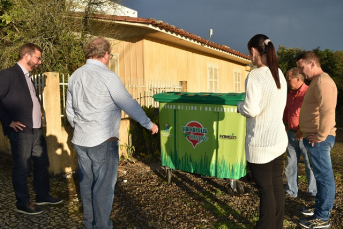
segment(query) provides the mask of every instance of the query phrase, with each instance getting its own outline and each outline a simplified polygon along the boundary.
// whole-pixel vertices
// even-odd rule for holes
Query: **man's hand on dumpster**
[[[153,127],[149,130],[153,133],[151,134],[156,134],[158,131],[158,126],[154,123],[153,122]]]

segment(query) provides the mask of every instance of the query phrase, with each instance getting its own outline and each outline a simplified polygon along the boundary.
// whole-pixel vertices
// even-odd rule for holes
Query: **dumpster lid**
[[[156,94],[152,97],[158,102],[163,102],[170,103],[168,102],[177,103],[187,103],[210,104],[214,104],[233,105],[237,105],[239,101],[244,101],[245,93],[208,93],[200,92],[196,93],[188,92],[165,92],[163,93]]]

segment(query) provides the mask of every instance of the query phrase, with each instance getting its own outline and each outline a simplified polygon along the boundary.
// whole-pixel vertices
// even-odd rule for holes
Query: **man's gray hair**
[[[293,78],[300,78],[301,81],[304,81],[304,77],[303,75],[299,73],[299,69],[296,67],[294,67],[290,69],[286,72],[286,76],[287,78],[290,73],[291,73],[290,77]]]
[[[86,58],[88,59],[91,58],[101,58],[105,56],[106,52],[109,53],[111,52],[111,45],[109,41],[102,37],[98,37],[91,40],[86,46],[84,50]]]

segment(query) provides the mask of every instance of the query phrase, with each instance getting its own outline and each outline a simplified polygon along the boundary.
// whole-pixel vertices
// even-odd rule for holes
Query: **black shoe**
[[[309,216],[315,215],[314,214],[315,207],[313,206],[311,207],[303,207],[300,212],[304,215]]]
[[[305,219],[301,219],[299,225],[305,228],[315,229],[318,228],[330,228],[331,225],[330,224],[329,220],[323,220],[316,218],[312,216],[312,217]]]
[[[27,205],[17,207],[17,212],[26,214],[31,215],[41,214],[43,211],[36,205],[32,203],[30,203],[26,204]]]
[[[56,198],[49,196],[48,197],[40,200],[37,200],[36,203],[38,205],[44,205],[51,204],[55,205],[53,204],[58,204],[63,202],[63,200],[59,198]]]

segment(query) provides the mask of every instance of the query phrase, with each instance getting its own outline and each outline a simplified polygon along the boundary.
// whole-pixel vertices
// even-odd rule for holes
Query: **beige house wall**
[[[119,41],[113,40],[112,53],[118,53],[119,57],[119,72],[117,72],[122,79],[137,79],[142,82],[153,80],[164,82],[165,81],[187,81],[187,90],[190,92],[208,92],[208,80],[207,71],[208,65],[214,65],[218,67],[219,71],[218,89],[220,93],[234,92],[234,71],[239,71],[241,74],[240,92],[244,92],[244,82],[251,69],[245,65],[197,52],[194,52],[186,47],[176,46],[170,43],[152,39],[147,39],[143,37],[135,37]]]
[[[146,78],[157,78],[162,80],[173,79],[180,81],[187,81],[188,92],[208,92],[208,86],[207,82],[208,80],[207,71],[208,65],[214,65],[218,67],[219,71],[219,93],[234,92],[234,81],[233,74],[234,70],[239,70],[241,74],[241,92],[244,92],[244,81],[247,76],[245,70],[246,66],[216,57],[197,52],[181,47],[176,47],[168,43],[164,43],[157,40],[144,40],[144,46],[145,74]]]
[[[119,76],[124,79],[138,79],[143,82],[147,80],[170,81],[187,81],[187,87],[189,92],[208,92],[207,77],[207,68],[209,64],[217,66],[219,70],[219,93],[234,92],[234,81],[233,74],[235,69],[241,72],[241,86],[240,91],[244,93],[244,81],[247,75],[246,66],[200,53],[192,51],[186,48],[173,46],[173,45],[156,40],[140,39],[136,38],[134,39],[116,42],[113,48],[113,52],[119,54]]]

